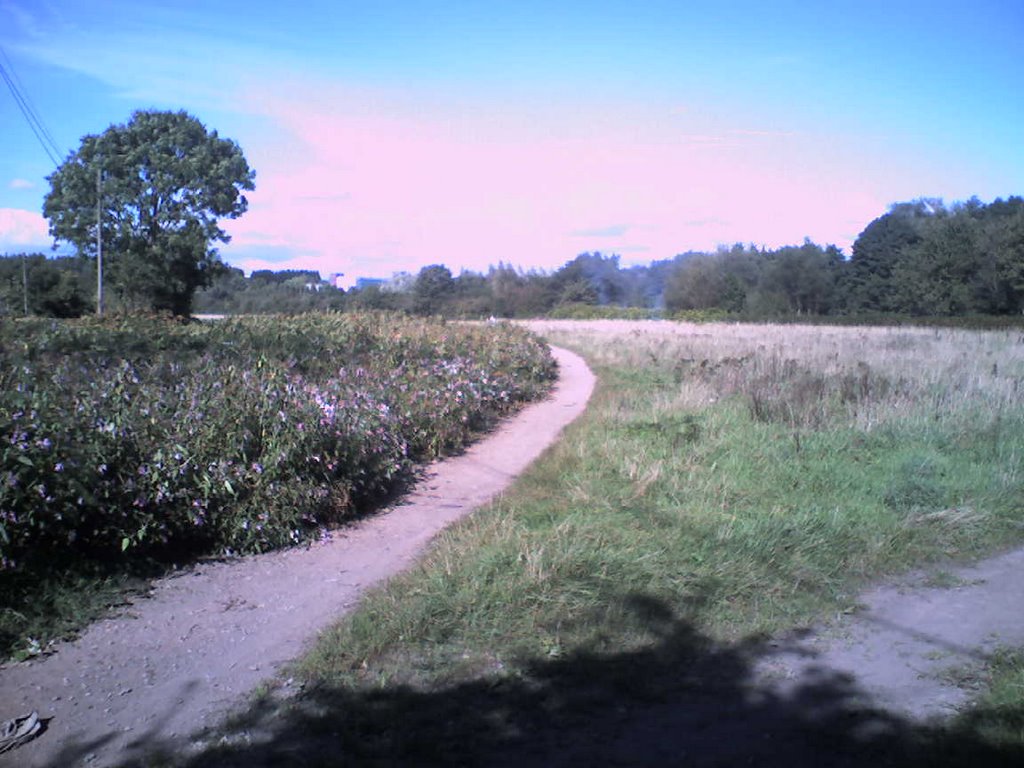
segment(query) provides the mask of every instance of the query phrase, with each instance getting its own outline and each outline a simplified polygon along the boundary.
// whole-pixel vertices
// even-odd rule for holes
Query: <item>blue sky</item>
[[[1024,192],[1024,2],[788,2],[520,2],[504,4],[420,2],[207,3],[0,1],[0,46],[64,155],[77,147],[81,137],[127,120],[135,109],[184,109],[240,145],[258,174],[249,213],[226,226],[234,241],[220,250],[226,261],[242,268],[307,268],[377,277],[442,261],[453,268],[483,269],[500,260],[527,267],[554,268],[586,249],[618,253],[631,263],[734,242],[780,245],[810,238],[848,248],[858,232],[891,203],[920,196],[991,199]],[[50,247],[40,209],[53,166],[7,92],[0,90],[0,253]]]

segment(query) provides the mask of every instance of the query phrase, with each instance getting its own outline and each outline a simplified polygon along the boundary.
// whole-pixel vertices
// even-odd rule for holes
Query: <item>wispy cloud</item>
[[[279,246],[265,245],[249,245],[244,248],[244,259],[247,264],[255,264],[268,265],[264,268],[278,269],[281,263],[291,261],[298,257],[313,255],[297,253],[291,249]],[[250,270],[254,268],[258,269],[263,267],[255,267],[249,266]]]
[[[682,222],[685,226],[697,228],[711,226],[720,226],[725,227],[729,226],[731,222],[714,216],[702,218],[686,220]]]
[[[42,38],[44,35],[38,7],[34,13],[22,4],[11,0],[1,0],[0,5],[0,14],[9,19],[12,27],[23,34],[36,39]]]
[[[188,15],[168,9],[152,8],[142,15],[135,4],[120,7],[112,2],[103,12],[69,19],[50,3],[27,5],[5,0],[0,3],[0,21],[6,20],[17,33],[13,47],[33,59],[74,72],[104,83],[125,101],[155,105],[219,108],[230,105],[231,96],[245,77],[258,77],[274,68],[275,62],[261,50],[225,37],[222,30],[195,28]]]
[[[19,178],[15,178],[9,182],[8,187],[13,190],[23,190],[32,189],[36,186],[33,182]]]
[[[610,226],[586,228],[572,231],[571,235],[575,237],[619,237],[623,235],[630,229],[628,225],[610,225]]]
[[[604,103],[597,96],[568,103],[531,96],[462,91],[458,88],[388,86],[332,75],[313,58],[304,59],[285,45],[265,48],[239,35],[229,41],[203,17],[177,15],[170,5],[97,26],[81,17],[61,27],[61,34],[48,39],[42,16],[20,20],[25,36],[20,46],[42,60],[99,79],[132,105],[182,107],[209,114],[210,126],[239,141],[258,177],[247,215],[224,224],[234,241],[221,249],[226,259],[244,268],[305,268],[380,276],[441,261],[454,268],[483,268],[500,260],[528,267],[552,267],[591,247],[667,258],[681,251],[741,240],[782,244],[850,229],[836,224],[838,212],[869,220],[891,200],[876,198],[857,165],[835,154],[829,142],[819,142],[817,154],[806,152],[814,138],[760,128],[750,115],[709,114],[707,107],[666,101],[656,104]],[[45,222],[37,216],[36,231],[45,234]]]
[[[678,141],[687,144],[702,146],[722,145],[730,141],[726,135],[714,134],[705,134],[685,133],[678,136]]]
[[[793,131],[770,130],[760,129],[730,129],[729,133],[736,136],[755,137],[765,138],[772,137],[790,137],[797,134]]]

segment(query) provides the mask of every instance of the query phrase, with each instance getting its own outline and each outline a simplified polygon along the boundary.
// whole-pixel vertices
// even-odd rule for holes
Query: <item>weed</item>
[[[969,582],[956,574],[946,570],[940,569],[928,575],[923,583],[925,587],[940,589],[952,589],[967,585]]]
[[[939,461],[930,456],[911,456],[903,460],[899,465],[890,484],[884,494],[885,504],[895,511],[903,514],[940,509],[947,495],[947,490],[944,485],[943,474]]]
[[[949,729],[953,736],[966,732],[980,734],[991,744],[1017,746],[1024,745],[1024,649],[1004,648],[994,654],[985,673],[980,692],[969,709],[959,716]]]

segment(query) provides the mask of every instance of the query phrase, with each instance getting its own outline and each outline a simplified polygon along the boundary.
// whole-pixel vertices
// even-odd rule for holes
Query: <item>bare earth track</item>
[[[352,607],[364,590],[407,567],[440,529],[494,498],[556,439],[561,430],[584,410],[595,380],[581,357],[556,347],[553,351],[560,368],[560,378],[549,399],[529,406],[463,454],[428,467],[426,477],[397,506],[334,534],[330,540],[313,546],[195,567],[158,583],[149,599],[138,601],[119,616],[93,624],[76,641],[59,646],[56,653],[43,659],[0,668],[0,721],[37,710],[48,728],[38,739],[0,757],[0,766],[105,766],[138,757],[143,745],[157,740],[174,741],[215,723],[221,714],[282,665],[302,654],[318,631]]]

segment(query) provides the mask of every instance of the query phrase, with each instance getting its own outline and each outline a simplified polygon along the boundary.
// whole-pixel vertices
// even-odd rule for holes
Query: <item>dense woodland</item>
[[[752,320],[794,317],[850,318],[892,316],[919,317],[1009,316],[1024,314],[1024,198],[1016,196],[986,204],[975,199],[947,206],[941,200],[923,199],[896,204],[861,231],[848,256],[836,247],[812,242],[772,249],[740,244],[711,253],[691,252],[641,266],[621,266],[619,256],[584,252],[553,272],[526,271],[501,263],[484,273],[466,271],[456,276],[441,263],[425,267],[417,274],[397,273],[388,280],[368,280],[346,293],[335,288],[314,271],[257,271],[247,278],[241,270],[222,266],[209,287],[195,294],[195,313],[300,312],[321,309],[389,309],[459,317],[596,316],[619,313],[727,317]],[[94,310],[95,265],[77,258],[48,259],[38,254],[0,258],[0,314],[31,314],[70,317]]]

